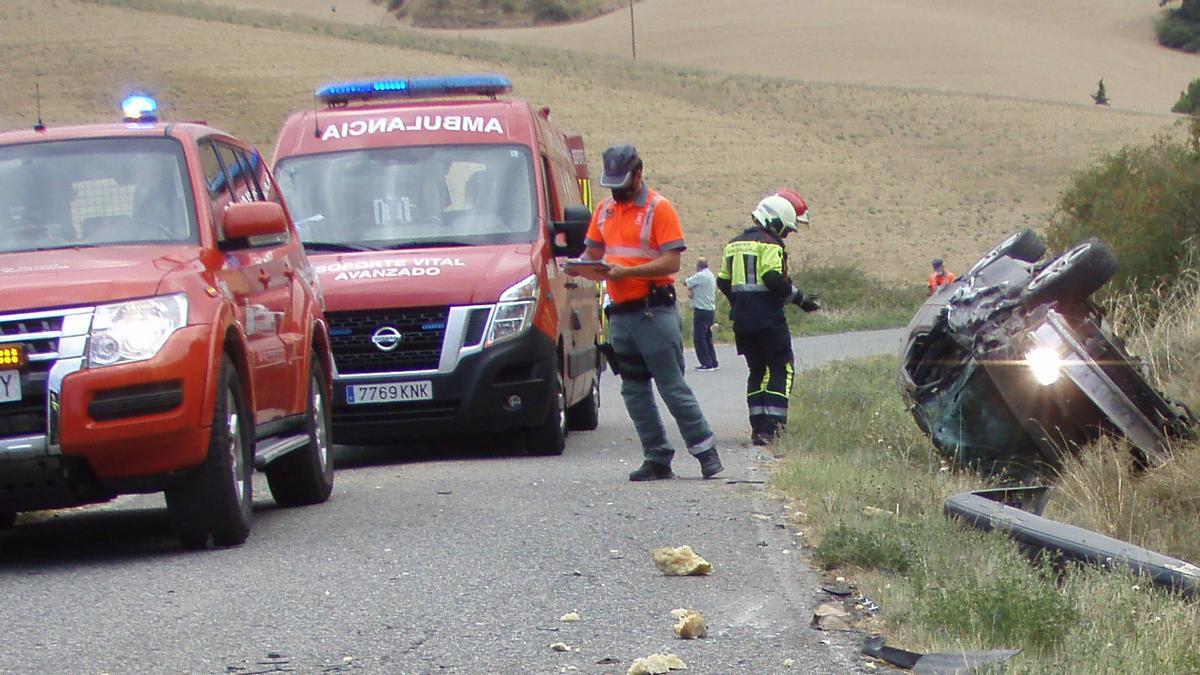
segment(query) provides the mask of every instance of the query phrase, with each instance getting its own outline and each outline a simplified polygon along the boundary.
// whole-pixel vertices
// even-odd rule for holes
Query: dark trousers
[[[755,332],[735,335],[737,351],[745,357],[749,371],[747,383],[747,402],[750,422],[753,433],[766,436],[773,436],[781,432],[786,425],[789,401],[794,373],[792,344],[787,324],[781,323]]]
[[[713,343],[712,328],[715,317],[715,310],[693,309],[693,320],[694,342],[697,359],[701,367],[716,367],[718,362]]]

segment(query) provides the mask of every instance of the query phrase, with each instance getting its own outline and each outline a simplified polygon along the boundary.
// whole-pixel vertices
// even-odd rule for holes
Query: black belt
[[[605,311],[607,316],[647,311],[651,307],[671,307],[675,305],[675,300],[661,300],[653,298],[650,294],[640,299],[618,303],[612,303],[605,307]]]

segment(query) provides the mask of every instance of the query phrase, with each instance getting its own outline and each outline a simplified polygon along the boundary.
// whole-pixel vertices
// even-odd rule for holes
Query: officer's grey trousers
[[[651,317],[642,311],[612,315],[609,319],[609,339],[617,356],[622,372],[621,394],[642,446],[644,459],[669,466],[675,451],[670,445],[653,394],[651,379],[656,383],[659,394],[674,418],[691,454],[696,455],[715,447],[715,437],[690,387],[684,378],[685,363],[682,346],[682,319],[676,307],[659,306],[651,308]]]

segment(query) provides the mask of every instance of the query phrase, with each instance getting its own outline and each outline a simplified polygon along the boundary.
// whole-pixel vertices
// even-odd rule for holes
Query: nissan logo
[[[399,346],[403,339],[403,335],[396,328],[389,326],[385,326],[376,330],[371,337],[371,341],[380,351],[387,352],[393,351]]]

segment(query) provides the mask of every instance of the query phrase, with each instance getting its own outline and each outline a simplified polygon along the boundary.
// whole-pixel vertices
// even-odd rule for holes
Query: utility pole
[[[631,37],[632,59],[636,62],[636,40],[635,33],[634,10],[634,0],[630,0],[630,27]]]

